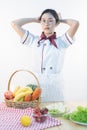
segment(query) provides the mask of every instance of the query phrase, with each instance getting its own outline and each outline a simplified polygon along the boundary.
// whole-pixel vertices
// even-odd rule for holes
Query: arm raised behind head
[[[68,34],[72,39],[75,34],[79,26],[79,22],[77,20],[71,19],[61,19],[60,18],[59,23],[64,23],[68,25],[69,25],[69,29],[67,31]]]
[[[26,24],[34,22],[39,23],[40,21],[39,22],[39,17],[37,18],[25,18],[17,19],[11,22],[11,25],[17,34],[22,38],[25,32],[25,28],[24,30],[22,26]]]

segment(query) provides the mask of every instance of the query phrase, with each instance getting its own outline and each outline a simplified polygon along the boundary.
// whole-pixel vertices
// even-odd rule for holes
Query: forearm
[[[39,23],[39,22],[38,18],[23,18],[19,19],[12,21],[12,24],[15,24],[19,26],[22,26],[26,24],[34,22]]]
[[[73,37],[77,30],[79,26],[79,22],[77,20],[71,19],[60,19],[59,21],[60,23],[64,23],[68,25],[69,25],[69,27],[68,31],[67,31],[70,36]]]
[[[59,22],[62,23],[63,23],[70,25],[68,26],[79,25],[79,22],[77,20],[71,19],[60,19]]]
[[[21,18],[23,19],[18,19],[11,22],[11,25],[13,28],[18,34],[21,38],[22,38],[25,32],[25,31],[22,27],[23,25],[34,22],[39,23],[39,22],[38,18]]]

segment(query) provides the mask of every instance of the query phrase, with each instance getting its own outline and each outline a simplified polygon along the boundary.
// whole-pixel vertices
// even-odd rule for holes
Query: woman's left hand
[[[57,13],[60,21],[61,18],[62,19],[61,13],[59,13],[61,12]]]

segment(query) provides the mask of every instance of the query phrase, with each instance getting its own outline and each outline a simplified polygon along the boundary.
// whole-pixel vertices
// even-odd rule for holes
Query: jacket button
[[[52,67],[49,68],[52,69]]]
[[[47,68],[42,68],[44,70]]]

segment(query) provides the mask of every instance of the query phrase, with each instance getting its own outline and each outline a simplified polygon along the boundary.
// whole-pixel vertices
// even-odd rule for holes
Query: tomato
[[[27,94],[26,96],[25,94],[24,101],[31,101],[31,94]]]
[[[13,93],[14,92],[12,92],[9,90],[4,93],[4,97],[9,100],[14,98]]]

